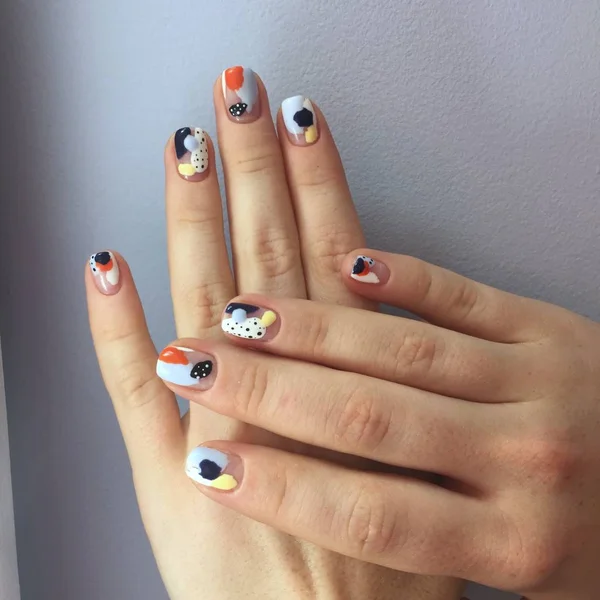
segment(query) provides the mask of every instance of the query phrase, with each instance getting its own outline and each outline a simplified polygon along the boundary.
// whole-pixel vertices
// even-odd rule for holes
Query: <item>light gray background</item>
[[[559,303],[597,319],[600,253],[598,237],[599,159],[600,6],[596,0],[303,0],[206,1],[136,0],[12,0],[0,6],[2,102],[1,325],[4,348],[22,599],[117,600],[166,598],[138,517],[123,445],[98,373],[87,328],[82,281],[83,265],[89,252],[109,246],[121,250],[132,265],[157,346],[174,337],[167,281],[162,190],[162,146],[171,131],[184,124],[197,124],[215,132],[210,87],[222,68],[240,63],[254,67],[266,81],[274,105],[288,95],[303,92],[319,101],[337,137],[370,243],[386,249],[410,253],[506,289]],[[483,591],[477,598],[500,598]]]

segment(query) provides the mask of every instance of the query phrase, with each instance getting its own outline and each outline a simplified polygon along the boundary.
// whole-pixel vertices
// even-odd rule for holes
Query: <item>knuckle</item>
[[[386,555],[396,550],[400,539],[399,522],[395,515],[394,509],[385,500],[385,495],[374,489],[361,488],[349,498],[346,510],[346,522],[344,536],[352,556],[370,558]]]
[[[382,360],[389,361],[390,357],[394,360],[392,367],[394,375],[397,381],[405,377],[407,372],[417,370],[424,373],[429,373],[437,360],[443,352],[443,345],[441,340],[437,340],[423,333],[406,331],[390,339],[388,344],[381,345]]]
[[[547,492],[564,490],[579,469],[579,453],[574,435],[564,432],[551,432],[537,439],[529,440],[521,447],[519,462],[525,470],[524,474],[527,480],[537,488],[538,492],[543,490]]]
[[[216,211],[211,204],[201,203],[190,202],[183,203],[177,207],[175,214],[175,219],[178,226],[184,228],[188,227],[201,234],[214,237],[221,232],[223,227],[222,214],[220,205]]]
[[[362,452],[373,453],[378,449],[387,438],[391,425],[391,414],[384,409],[379,397],[371,395],[362,388],[361,386],[351,390],[336,416],[334,411],[330,417],[334,419],[332,426],[334,439],[341,445],[347,448],[360,448]]]
[[[236,173],[245,174],[258,174],[269,173],[281,167],[281,160],[272,148],[261,145],[256,145],[247,148],[235,161],[234,166]]]
[[[304,169],[298,173],[294,183],[300,189],[305,188],[309,189],[313,194],[320,191],[324,194],[338,190],[341,185],[345,185],[345,179],[338,168],[317,164],[309,169]]]
[[[186,322],[191,322],[193,335],[199,336],[208,331],[220,323],[222,313],[226,298],[223,293],[225,287],[222,281],[209,281],[203,280],[196,283],[194,287],[182,293],[182,301],[174,303],[175,318],[177,323],[181,323],[183,314],[187,316]],[[181,289],[177,289],[172,292],[174,297],[180,296]]]
[[[320,311],[311,311],[310,318],[300,319],[293,320],[293,323],[289,323],[290,330],[288,336],[295,341],[296,348],[302,348],[302,353],[310,359],[321,359],[331,353],[331,348],[328,349],[329,343],[329,321]]]
[[[251,420],[258,419],[263,410],[263,407],[269,384],[269,371],[257,361],[248,360],[244,364],[239,375],[236,379],[234,392],[231,396],[231,406],[234,415],[247,417]]]
[[[503,549],[497,557],[496,563],[492,565],[497,572],[510,576],[514,583],[514,587],[525,590],[535,589],[542,585],[554,574],[566,557],[566,541],[562,533],[549,523],[542,523],[538,518],[534,521],[535,529],[530,525],[524,525],[512,522],[510,525],[508,517],[503,515],[501,527],[503,543]]]
[[[290,501],[289,497],[290,491],[289,475],[287,469],[283,468],[277,470],[277,479],[271,487],[269,494],[270,513],[272,514],[275,522],[286,521],[289,513]],[[296,504],[292,501],[292,505]]]
[[[356,236],[346,229],[331,223],[327,223],[327,225],[316,230],[314,234],[314,242],[311,244],[310,251],[313,258],[313,269],[327,274],[340,272],[342,263],[349,251],[353,249],[356,245]]]
[[[466,320],[471,317],[480,305],[480,293],[477,285],[465,278],[459,278],[457,282],[447,286],[447,297],[443,303],[452,314],[456,317]]]
[[[162,383],[156,376],[146,361],[133,359],[129,361],[111,372],[111,383],[107,386],[112,395],[119,399],[122,404],[134,408],[143,406],[153,401],[164,388]]]
[[[298,242],[290,237],[289,233],[279,229],[264,229],[256,234],[253,251],[251,253],[254,262],[257,263],[264,276],[270,279],[275,279],[283,277],[299,267],[300,262]]]

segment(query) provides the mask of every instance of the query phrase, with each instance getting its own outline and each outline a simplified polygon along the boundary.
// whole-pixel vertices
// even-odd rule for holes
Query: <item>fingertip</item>
[[[89,255],[87,269],[89,273],[85,282],[93,282],[95,288],[102,296],[115,296],[121,289],[123,281],[123,274],[126,264],[121,255],[111,250],[102,250]]]
[[[342,262],[342,276],[346,284],[359,291],[362,285],[367,284],[380,286],[385,284],[390,280],[391,272],[384,258],[385,253],[370,249],[362,248],[351,252],[346,256]]]

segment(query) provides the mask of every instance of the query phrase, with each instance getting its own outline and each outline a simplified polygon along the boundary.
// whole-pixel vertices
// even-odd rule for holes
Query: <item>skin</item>
[[[241,485],[227,494],[198,485],[198,489],[218,502],[262,522],[348,556],[409,572],[460,577],[503,589],[524,593],[532,600],[591,600],[597,597],[600,581],[597,567],[600,546],[600,325],[559,307],[505,293],[411,257],[360,248],[346,257],[341,269],[349,290],[422,316],[420,321],[301,300],[244,294],[234,300],[275,310],[281,325],[277,334],[264,343],[232,337],[231,344],[185,340],[185,345],[213,354],[219,366],[218,376],[208,391],[177,388],[184,397],[221,413],[305,443],[387,464],[388,473],[367,472],[271,448],[227,442],[206,444],[238,457]],[[388,266],[392,276],[382,285],[363,284],[349,278],[355,256],[363,253]],[[440,474],[436,485],[422,479],[421,472]]]
[[[90,325],[101,371],[116,412],[130,458],[141,515],[168,593],[175,600],[219,599],[378,599],[458,599],[464,584],[456,578],[409,574],[329,550],[241,515],[198,493],[183,471],[187,452],[204,440],[215,439],[322,460],[375,473],[380,467],[371,461],[312,446],[236,418],[209,410],[195,401],[181,420],[175,397],[155,374],[157,353],[150,338],[130,270],[122,256],[115,252],[122,278],[118,294],[103,296],[96,288],[88,266],[85,277]],[[237,294],[256,292],[281,298],[310,299],[372,312],[378,304],[346,287],[339,270],[347,252],[365,243],[338,154],[323,115],[317,110],[321,137],[315,145],[301,149],[290,144],[278,115],[279,137],[271,120],[266,92],[261,82],[262,117],[254,123],[241,125],[230,121],[222,102],[220,79],[214,90],[219,147],[224,170],[234,272],[229,267],[224,232],[221,197],[215,170],[214,146],[209,140],[210,174],[203,182],[192,183],[178,177],[172,141],[167,144],[165,155],[167,231],[171,290],[177,335],[211,343],[224,338],[220,328],[221,313],[228,300]]]

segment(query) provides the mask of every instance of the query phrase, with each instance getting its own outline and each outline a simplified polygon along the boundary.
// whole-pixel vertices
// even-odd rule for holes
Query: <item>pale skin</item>
[[[233,440],[320,456],[337,456],[191,404],[189,413],[181,420],[174,397],[155,374],[157,353],[146,328],[143,310],[127,264],[118,254],[122,286],[117,294],[104,297],[94,286],[89,266],[85,275],[91,329],[104,381],[113,401],[129,455],[142,518],[169,595],[173,600],[283,599],[398,599],[400,592],[408,599],[457,599],[464,584],[458,579],[408,574],[344,556],[268,527],[219,505],[199,494],[184,473],[185,457],[190,449],[207,439]],[[258,292],[293,298],[302,298],[372,310],[376,304],[349,291],[339,275],[341,262],[348,251],[365,243],[335,144],[321,114],[319,142],[308,148],[292,146],[284,133],[281,114],[276,123],[279,136],[271,119],[264,85],[259,84],[263,111],[258,121],[244,125],[232,122],[224,111],[220,80],[215,83],[214,98],[220,153],[224,168],[234,266],[231,272],[226,251],[222,214],[222,198],[214,168],[203,182],[193,183],[178,177],[172,140],[167,143],[165,153],[166,210],[171,288],[177,334],[207,340],[223,340],[220,323],[223,306],[235,293]],[[345,458],[351,464],[363,464],[361,459]],[[209,152],[214,166],[214,150],[211,142]]]
[[[251,139],[221,114],[216,99],[220,143],[228,191],[235,276],[228,272],[216,179],[194,185],[175,178],[166,152],[168,229],[173,302],[180,345],[212,355],[219,367],[213,386],[203,391],[165,384],[190,402],[189,418],[180,421],[174,397],[154,374],[156,357],[130,273],[121,257],[123,285],[115,296],[101,296],[86,275],[91,325],[99,360],[128,447],[141,513],[171,598],[236,598],[459,598],[462,578],[521,593],[534,600],[597,598],[600,542],[600,325],[558,307],[506,293],[413,258],[366,249],[337,154],[320,112],[321,138],[312,147],[293,147],[282,134],[278,144],[268,118],[242,127],[258,127]],[[182,469],[187,452],[201,443],[240,458],[239,486],[227,493],[189,482]],[[265,307],[277,314],[278,333],[262,343],[223,335],[219,325],[224,307],[232,300]],[[389,281],[374,285],[350,278],[355,259],[363,254],[388,267]],[[416,321],[377,313],[374,309],[382,301],[422,317]],[[256,205],[266,208],[258,220]]]

